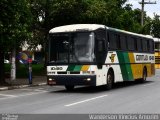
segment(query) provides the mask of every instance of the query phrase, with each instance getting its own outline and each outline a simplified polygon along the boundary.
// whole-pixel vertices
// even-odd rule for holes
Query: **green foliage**
[[[156,15],[155,14],[153,21],[152,20],[151,32],[154,37],[160,38],[160,16]]]
[[[47,37],[49,30],[55,27],[63,25],[72,24],[80,24],[85,23],[85,24],[89,23],[102,24],[106,25],[110,27],[113,27],[130,31],[138,33],[149,32],[148,27],[143,29],[140,24],[141,18],[141,10],[139,9],[132,10],[131,5],[129,4],[125,4],[127,0],[74,0],[32,0],[30,1],[31,7],[31,11],[33,16],[32,31],[32,37],[28,42],[34,49],[37,44],[42,44],[44,48],[46,46],[45,45]],[[147,18],[145,13],[145,21],[147,21]]]
[[[13,0],[1,0],[0,6],[1,8],[1,18],[0,22],[1,32],[1,41],[6,49],[11,49],[15,43],[19,46],[24,41],[28,41],[32,48],[34,48],[39,44],[45,45],[46,40],[47,36],[49,30],[54,27],[68,24],[87,23],[104,24],[108,26],[126,30],[138,33],[142,33],[146,34],[150,33],[151,21],[147,16],[146,18],[146,12],[144,16],[145,24],[143,29],[140,24],[141,18],[141,10],[139,9],[132,10],[131,5],[129,4],[125,4],[127,0],[69,0]],[[154,26],[158,25],[156,18],[153,22],[156,22],[153,27],[157,30]],[[155,35],[158,36],[158,33]]]
[[[32,67],[32,75],[35,76],[39,76],[46,75],[45,71],[46,71],[43,66],[43,64],[33,64]],[[28,66],[24,64],[20,64],[18,69],[17,72],[17,78],[28,78]],[[11,65],[9,64],[5,64],[5,71],[6,73],[10,73],[10,71]]]
[[[18,48],[24,41],[27,41],[31,48],[35,48],[38,44],[42,44],[45,49],[45,44],[47,40],[48,33],[51,28],[63,25],[72,24],[92,23],[99,24],[103,24],[107,26],[121,29],[138,33],[147,34],[151,34],[155,37],[160,37],[160,21],[159,16],[155,15],[154,19],[148,18],[145,12],[144,17],[144,24],[143,28],[140,24],[141,18],[141,10],[139,9],[132,10],[131,5],[129,4],[125,4],[127,0],[1,0],[0,5],[1,12],[0,17],[0,35],[1,37],[0,42],[0,46],[2,50],[6,51],[10,51],[15,44]],[[42,69],[37,67],[37,71]],[[3,61],[1,59],[1,64]],[[19,69],[24,69],[23,67]]]
[[[27,0],[1,0],[0,5],[1,11],[0,20],[1,36],[1,40],[0,42],[3,46],[5,50],[9,50],[13,48],[14,44],[15,45],[19,46],[22,42],[30,37],[30,33],[28,32],[30,28],[30,24],[32,19],[30,9],[30,5]]]
[[[27,41],[31,36],[30,28],[32,19],[32,15],[30,9],[30,5],[28,0],[1,0],[0,3],[0,8],[1,12],[0,17],[0,68],[0,83],[4,84],[5,83],[4,78],[4,58],[5,52],[10,52],[14,47],[19,48],[19,46],[24,42],[22,41]]]
[[[9,64],[5,64],[5,72],[9,73],[11,68],[11,65]]]
[[[142,33],[142,27],[140,23],[141,21],[141,10],[139,9],[132,10],[131,6],[132,5],[128,4],[127,5],[121,8],[121,10],[118,10],[118,14],[116,19],[115,17],[115,20],[111,20],[117,23],[116,25],[115,23],[115,27],[121,29],[128,31],[129,31],[137,33]],[[146,17],[146,13],[144,16]],[[112,25],[113,27],[113,24]]]

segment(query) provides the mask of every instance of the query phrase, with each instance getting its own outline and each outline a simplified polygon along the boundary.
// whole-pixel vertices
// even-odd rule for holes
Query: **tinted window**
[[[142,51],[142,40],[141,39],[137,39],[137,47],[138,51]]]
[[[149,40],[147,40],[147,51],[149,52],[151,47],[150,46]]]
[[[148,47],[147,42],[147,40],[144,39],[142,40],[143,52],[146,52],[147,50],[147,45]]]
[[[116,44],[116,48],[119,49],[121,49],[120,39],[120,35],[119,34],[115,34],[114,36]]]
[[[137,40],[137,38],[133,38],[134,40],[134,50],[137,51],[138,51]]]
[[[134,37],[130,37],[127,42],[128,42],[128,49],[130,50],[134,50],[135,48],[135,42],[133,38]]]
[[[109,32],[109,48],[112,49],[116,49],[117,46],[116,41],[114,37],[114,34],[111,32]]]
[[[148,51],[153,52],[154,50],[154,42],[151,40],[149,40],[149,42],[150,50]]]
[[[127,36],[123,35],[120,36],[121,46],[122,51],[123,50],[127,50]]]

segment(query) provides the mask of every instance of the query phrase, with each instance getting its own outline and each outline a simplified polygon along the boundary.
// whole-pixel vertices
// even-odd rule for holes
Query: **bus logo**
[[[60,67],[51,67],[51,70],[62,70],[64,68]]]
[[[115,54],[112,54],[110,58],[112,63],[114,62]]]

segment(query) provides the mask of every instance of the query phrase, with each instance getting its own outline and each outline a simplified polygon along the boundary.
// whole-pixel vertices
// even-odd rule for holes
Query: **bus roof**
[[[137,36],[142,37],[153,39],[154,38],[150,35],[145,35],[131,32],[127,31],[114,28],[108,27],[106,28],[113,31],[115,31],[128,34]]]
[[[105,26],[104,25],[94,24],[74,24],[72,25],[68,25],[57,27],[54,28],[49,31],[49,33],[56,33],[69,32],[84,31],[93,31],[100,28],[105,28]]]
[[[154,42],[160,42],[160,38],[153,38],[154,40]]]
[[[101,28],[105,29],[105,28],[109,30],[115,31],[128,34],[137,36],[142,37],[153,39],[153,37],[149,35],[144,35],[131,32],[130,32],[123,30],[118,29],[105,26],[106,25],[94,24],[74,24],[72,25],[67,25],[56,27],[50,30],[49,33],[58,33],[69,32],[84,31],[93,31],[98,29]]]

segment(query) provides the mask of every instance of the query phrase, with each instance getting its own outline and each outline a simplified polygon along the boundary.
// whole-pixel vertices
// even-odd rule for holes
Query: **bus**
[[[156,69],[160,69],[160,38],[154,38],[155,46],[155,67]]]
[[[72,25],[67,25],[53,28],[49,31],[48,52],[47,79],[47,84],[52,86],[53,85],[63,85],[68,90],[73,90],[75,86],[106,86],[107,89],[111,89],[114,83],[126,81],[131,81],[138,80],[142,82],[146,81],[146,78],[155,75],[155,67],[154,46],[154,42],[153,38],[147,36],[113,28],[104,25],[94,24],[74,24]]]

